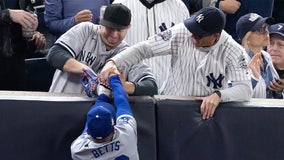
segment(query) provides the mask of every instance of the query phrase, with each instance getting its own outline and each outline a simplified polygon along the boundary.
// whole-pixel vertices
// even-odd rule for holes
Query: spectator
[[[112,4],[106,8],[103,18],[100,22],[101,25],[97,25],[90,22],[83,22],[75,26],[69,30],[58,39],[50,50],[47,57],[48,62],[57,69],[54,75],[53,81],[49,91],[52,92],[77,93],[85,93],[81,84],[81,76],[83,72],[83,69],[89,68],[98,74],[107,60],[117,54],[128,46],[123,40],[130,26],[131,16],[130,10],[125,6],[121,4]],[[132,67],[122,68],[124,75],[122,77],[123,81],[123,85],[128,94],[133,95],[152,95],[157,94],[157,87],[154,76],[152,74],[148,66],[142,63],[137,64]]]
[[[225,16],[222,11],[214,7],[204,7],[191,17],[185,20],[184,23],[177,24],[171,28],[161,33],[154,36],[148,40],[132,46],[113,57],[106,64],[102,70],[100,77],[101,81],[106,82],[110,72],[117,72],[117,68],[134,64],[146,58],[167,54],[172,55],[170,72],[167,79],[165,87],[161,93],[167,95],[186,96],[196,96],[196,100],[203,100],[200,109],[203,120],[213,116],[216,108],[221,101],[225,102],[230,101],[246,101],[250,99],[252,92],[249,71],[244,56],[245,50],[226,33],[223,29],[225,22]],[[229,79],[232,81],[232,87],[227,88]]]
[[[226,18],[226,24],[224,30],[228,32],[233,38],[241,44],[241,40],[239,40],[236,31],[236,23],[239,19],[242,16],[248,13],[256,13],[263,17],[270,17],[272,16],[273,6],[274,0],[256,0],[258,1],[252,0],[217,0],[217,3],[215,3],[215,6],[220,9],[227,13]]]
[[[109,97],[110,95],[110,90],[105,89],[103,86],[100,86],[99,90],[99,95],[96,102],[89,111],[87,115],[87,121],[83,132],[71,145],[71,152],[73,160],[103,159],[104,160],[111,159],[138,160],[139,158],[137,146],[137,125],[129,104],[126,93],[124,90],[118,75],[113,75],[109,78],[113,93],[113,94],[115,107],[110,103]],[[116,106],[117,111],[115,113],[115,108]]]
[[[272,81],[270,87],[270,89],[278,93],[283,93],[284,85],[284,23],[278,23],[273,25],[272,24],[269,28],[270,40],[270,45],[268,45],[267,50],[267,51],[271,56],[273,64],[280,78],[277,82]]]
[[[155,34],[159,33],[176,24],[184,21],[184,19],[189,17],[189,13],[186,7],[181,0],[176,0],[120,0],[116,0],[112,3],[121,3],[128,7],[131,11],[132,16],[131,27],[128,32],[125,38],[126,42],[131,45],[135,44],[142,41],[147,40],[151,36]],[[167,73],[169,69],[171,55],[167,55],[165,56],[161,56],[148,59],[144,61],[151,69],[155,77],[157,82],[158,88],[162,88],[161,87],[163,83],[166,78]]]
[[[251,73],[251,80],[254,93],[253,94],[253,98],[276,98],[283,95],[279,95],[268,88],[271,82],[275,81],[275,79],[280,79],[274,67],[273,66],[272,61],[270,56],[264,49],[269,43],[269,39],[268,26],[273,22],[273,18],[269,17],[264,18],[259,15],[255,13],[248,13],[243,16],[237,21],[236,32],[238,34],[238,38],[242,40],[242,46],[246,49],[247,53],[247,58],[249,66]]]
[[[39,32],[35,31],[38,26],[38,21],[36,15],[20,9],[19,5],[21,1],[17,0],[1,0],[0,3],[0,72],[1,76],[0,83],[0,90],[25,90],[26,81],[25,68],[25,58],[31,54],[35,52],[35,50],[40,50],[44,48],[46,41],[44,36]]]
[[[67,31],[69,29],[79,23],[89,21],[98,24],[99,20],[100,11],[100,7],[104,5],[109,5],[109,1],[107,0],[85,0],[81,1],[75,0],[45,0],[45,11],[44,18],[47,26],[52,34],[54,34],[57,38]]]

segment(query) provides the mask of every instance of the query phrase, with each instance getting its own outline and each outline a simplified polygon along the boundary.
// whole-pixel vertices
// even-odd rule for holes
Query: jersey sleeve
[[[131,66],[135,64],[137,64],[141,61],[152,57],[164,55],[168,55],[174,53],[172,52],[173,48],[177,48],[179,44],[175,43],[177,42],[181,39],[180,34],[180,33],[183,23],[180,23],[162,32],[151,37],[147,40],[142,42],[140,42],[128,48],[112,58],[111,58],[116,64],[118,68],[122,68],[126,66]]]
[[[122,115],[118,117],[116,122],[116,126],[122,128],[126,129],[127,130],[131,130],[129,129],[133,130],[134,134],[137,135],[137,125],[136,121],[134,117],[129,115]]]
[[[118,117],[123,114],[132,115],[132,111],[129,104],[127,95],[123,87],[119,78],[119,76],[115,75],[116,76],[111,76],[109,79],[111,86],[113,90],[114,103],[117,109],[116,117]]]
[[[82,47],[84,47],[86,43],[86,42],[90,37],[91,36],[97,35],[98,31],[98,25],[94,25],[93,23],[89,22],[83,22],[73,27],[61,36],[55,43],[56,44],[58,44],[62,46],[71,53],[72,56],[75,57],[79,55],[82,50]]]

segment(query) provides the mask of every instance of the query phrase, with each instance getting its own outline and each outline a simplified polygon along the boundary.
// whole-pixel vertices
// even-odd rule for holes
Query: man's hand
[[[92,13],[90,10],[84,9],[86,10],[83,10],[79,12],[75,15],[75,23],[78,24],[82,22],[91,21],[92,21],[93,14]]]
[[[275,81],[271,81],[270,84],[269,89],[276,92],[276,93],[280,93],[283,92],[284,88],[284,79],[279,79]]]
[[[13,22],[18,23],[24,28],[34,28],[32,29],[36,30],[38,26],[38,20],[36,15],[23,10],[19,10],[9,9],[10,18]]]
[[[44,35],[39,32],[35,32],[35,33],[32,38],[33,39],[35,40],[35,44],[37,47],[37,49],[41,50],[45,48],[46,43],[46,39]]]
[[[210,119],[208,118],[213,117],[215,111],[221,100],[221,98],[215,93],[212,94],[206,97],[195,97],[195,100],[202,100],[202,103],[200,109],[201,115],[203,120],[204,119]]]
[[[224,12],[228,14],[235,14],[236,11],[240,8],[241,4],[238,0],[222,0],[224,1],[220,1],[220,6],[219,8]]]
[[[99,77],[101,82],[108,84],[108,79],[111,74],[115,74],[120,75],[120,73],[117,68],[114,62],[112,61],[108,61],[103,68],[100,73],[100,76]]]

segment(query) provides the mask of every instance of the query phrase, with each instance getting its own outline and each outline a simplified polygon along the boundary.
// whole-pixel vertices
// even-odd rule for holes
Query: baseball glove
[[[82,83],[81,81],[84,90],[88,97],[96,97],[97,95],[97,85],[99,84],[98,77],[94,72],[89,69],[83,69],[82,79]]]

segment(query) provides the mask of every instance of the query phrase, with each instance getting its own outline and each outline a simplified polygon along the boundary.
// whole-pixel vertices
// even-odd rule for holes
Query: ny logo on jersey
[[[225,77],[221,74],[219,75],[217,79],[214,77],[213,73],[211,73],[207,76],[206,76],[208,81],[207,86],[210,87],[211,81],[213,83],[213,87],[214,89],[218,89],[218,87],[221,88],[222,86],[222,81],[224,78]]]
[[[160,24],[162,25],[159,26],[160,31],[162,32],[168,29],[165,23],[164,22]],[[171,26],[169,27],[173,27],[175,25],[172,21],[171,23]]]

